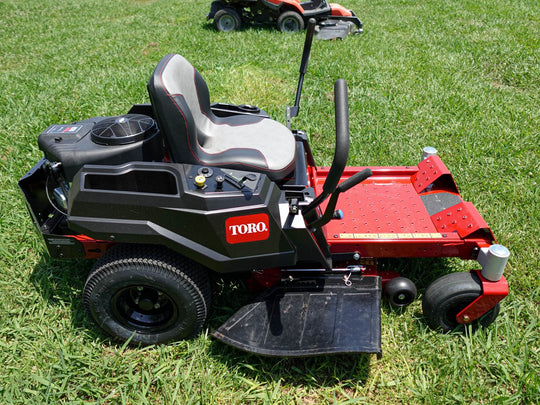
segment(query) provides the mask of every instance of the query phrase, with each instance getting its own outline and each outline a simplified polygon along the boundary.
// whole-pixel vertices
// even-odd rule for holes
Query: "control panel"
[[[197,190],[206,193],[239,192],[254,192],[262,175],[259,173],[205,166],[186,166],[186,174],[189,190]]]

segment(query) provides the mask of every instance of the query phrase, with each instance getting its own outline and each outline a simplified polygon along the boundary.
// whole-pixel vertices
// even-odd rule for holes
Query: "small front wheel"
[[[280,15],[277,21],[277,26],[280,31],[286,33],[295,33],[303,30],[305,25],[302,16],[298,13],[294,11],[286,11]]]
[[[225,8],[216,12],[213,22],[214,26],[218,31],[225,32],[230,32],[239,29],[241,25],[241,19],[237,11],[231,8]]]
[[[210,288],[207,271],[197,264],[163,247],[147,245],[117,245],[109,250],[97,263],[87,279],[83,293],[84,306],[101,328],[115,339],[143,345],[165,343],[171,341],[191,338],[200,332],[208,314],[210,302]]]
[[[384,294],[391,306],[396,307],[403,307],[409,305],[416,299],[417,293],[417,289],[414,283],[410,279],[403,277],[397,277],[387,281],[384,288]]]
[[[443,332],[449,332],[453,330],[463,330],[465,325],[457,322],[457,315],[466,307],[482,294],[482,283],[475,273],[464,272],[447,274],[436,280],[428,286],[424,295],[422,306],[424,315],[429,326],[433,329],[437,329]],[[475,331],[479,326],[486,327],[492,323],[498,315],[501,306],[498,304],[480,318],[470,323]]]

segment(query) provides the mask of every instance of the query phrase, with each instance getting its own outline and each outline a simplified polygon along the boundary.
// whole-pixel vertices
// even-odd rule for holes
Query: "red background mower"
[[[286,33],[291,33],[302,31],[310,18],[316,19],[319,25],[318,30],[332,32],[331,36],[342,38],[351,32],[362,33],[362,23],[352,10],[347,9],[339,4],[329,3],[325,0],[299,1],[301,0],[222,0],[212,2],[210,12],[206,19],[213,19],[214,27],[219,31],[227,32],[239,29],[245,22],[268,23],[275,23],[279,30]]]

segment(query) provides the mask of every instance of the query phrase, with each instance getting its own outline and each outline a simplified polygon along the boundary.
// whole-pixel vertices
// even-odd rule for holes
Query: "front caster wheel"
[[[403,277],[397,277],[386,281],[384,288],[384,294],[391,306],[396,307],[403,307],[411,304],[416,298],[417,294],[417,290],[415,285],[410,279]]]
[[[478,277],[475,273],[452,273],[439,278],[429,285],[424,295],[422,306],[424,315],[429,326],[433,329],[437,329],[443,332],[449,332],[453,330],[463,330],[466,326],[457,322],[456,315],[482,294],[482,284]],[[479,326],[486,327],[492,323],[498,315],[501,306],[498,304],[480,318],[470,323],[473,330],[477,329]]]
[[[132,344],[157,344],[171,341],[191,338],[200,332],[208,314],[210,302],[210,287],[206,270],[195,263],[186,259],[163,247],[147,245],[117,245],[109,250],[97,263],[87,279],[83,293],[84,306],[101,328],[115,339],[124,341],[131,339]]]

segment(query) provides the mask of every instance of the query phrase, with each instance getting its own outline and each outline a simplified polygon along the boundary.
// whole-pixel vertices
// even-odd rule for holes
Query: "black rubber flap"
[[[245,351],[267,356],[296,357],[328,354],[349,353],[381,353],[381,332],[380,319],[381,277],[350,277],[351,285],[346,286],[343,277],[330,277],[282,283],[270,289],[253,302],[241,308],[211,335],[225,343]]]

